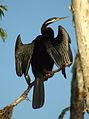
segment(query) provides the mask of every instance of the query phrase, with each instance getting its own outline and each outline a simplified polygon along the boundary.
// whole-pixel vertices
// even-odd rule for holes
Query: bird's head
[[[47,27],[49,24],[56,22],[56,21],[59,21],[59,20],[65,19],[65,18],[68,18],[68,17],[61,17],[62,18],[54,17],[54,18],[51,18],[47,20],[43,24],[41,28],[41,33],[44,34],[44,32],[46,31]],[[52,29],[50,28],[50,29]],[[51,31],[51,30],[50,31]]]

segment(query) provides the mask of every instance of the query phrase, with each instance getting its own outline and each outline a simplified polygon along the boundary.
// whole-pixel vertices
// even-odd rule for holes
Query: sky
[[[9,11],[5,12],[5,16],[1,22],[0,25],[5,29],[8,34],[8,36],[5,43],[0,39],[0,86],[0,108],[2,108],[7,105],[11,103],[20,96],[27,87],[26,81],[25,80],[23,76],[19,78],[16,74],[15,69],[15,61],[14,54],[16,38],[20,33],[23,43],[31,43],[41,32],[40,33],[42,23],[49,18],[56,17],[62,17],[69,16],[69,18],[59,21],[49,26],[53,28],[56,37],[57,33],[58,25],[62,25],[67,31],[69,34],[71,38],[71,47],[73,54],[73,58],[75,57],[77,45],[76,46],[76,41],[75,32],[72,19],[72,14],[70,10],[69,11],[69,7],[71,4],[70,0],[2,0],[0,4],[6,5],[8,6],[8,10]],[[25,100],[19,104],[14,108],[13,117],[13,119],[38,119],[57,119],[59,114],[62,110],[70,105],[70,95],[71,89],[72,69],[73,64],[71,67],[66,68],[67,78],[65,80],[61,73],[62,72],[57,73],[45,83],[45,103],[43,107],[39,109],[34,110],[33,108],[32,110],[32,97],[33,90],[29,93],[28,97],[31,101],[31,102]],[[29,74],[31,75],[31,79],[34,80],[34,77],[31,71],[31,69],[29,69]],[[69,113],[66,113],[65,118],[63,119],[67,119],[69,117]],[[56,65],[55,67],[54,65],[54,69],[57,69]]]

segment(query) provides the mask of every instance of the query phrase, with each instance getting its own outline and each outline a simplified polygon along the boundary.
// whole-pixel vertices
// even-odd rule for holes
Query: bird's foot
[[[46,77],[49,78],[53,77],[54,73],[55,72],[49,71],[46,72]]]

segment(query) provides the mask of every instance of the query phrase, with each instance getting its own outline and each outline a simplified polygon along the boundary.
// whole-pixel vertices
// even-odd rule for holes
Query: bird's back
[[[36,76],[41,74],[45,74],[45,72],[50,71],[52,71],[53,65],[54,64],[52,59],[47,52],[44,44],[45,40],[42,36],[42,35],[38,36],[33,42],[35,42],[33,54],[31,62],[33,74]]]

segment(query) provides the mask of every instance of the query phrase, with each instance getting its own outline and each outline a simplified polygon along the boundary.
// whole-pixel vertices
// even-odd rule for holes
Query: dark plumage
[[[71,51],[70,46],[71,41],[69,36],[66,30],[61,26],[58,27],[58,34],[56,38],[54,38],[54,32],[50,27],[46,27],[50,24],[59,20],[66,18],[67,17],[62,17],[64,18],[53,18],[46,20],[42,26],[41,30],[41,34],[43,35],[36,36],[38,37],[30,44],[22,44],[20,37],[19,35],[17,38],[15,51],[16,67],[16,71],[18,76],[22,76],[23,73],[25,77],[28,84],[29,86],[30,84],[30,78],[28,74],[28,70],[31,63],[32,69],[32,71],[35,77],[35,84],[33,92],[33,98],[32,107],[35,109],[42,107],[44,103],[44,95],[45,97],[44,88],[44,77],[46,74],[50,74],[51,70],[52,71],[54,63],[60,68],[64,68],[62,69],[62,73],[66,79],[65,67],[68,66],[70,66],[72,62],[72,55]]]
[[[38,108],[43,106],[44,102],[44,81],[43,83],[44,78],[43,78],[46,74],[51,72],[53,67],[54,62],[53,61],[53,60],[49,55],[46,50],[44,43],[46,39],[41,35],[39,36],[33,41],[34,45],[34,50],[33,55],[31,61],[32,71],[35,77],[35,79],[36,83],[34,87],[33,98],[33,105],[32,103],[33,108]]]
[[[24,44],[22,43],[20,35],[18,35],[15,46],[15,60],[16,68],[16,72],[18,76],[22,76],[24,74],[26,80],[29,86],[30,84],[30,78],[28,74],[29,67],[30,65],[30,61],[32,57],[34,47],[34,43],[28,44]]]

